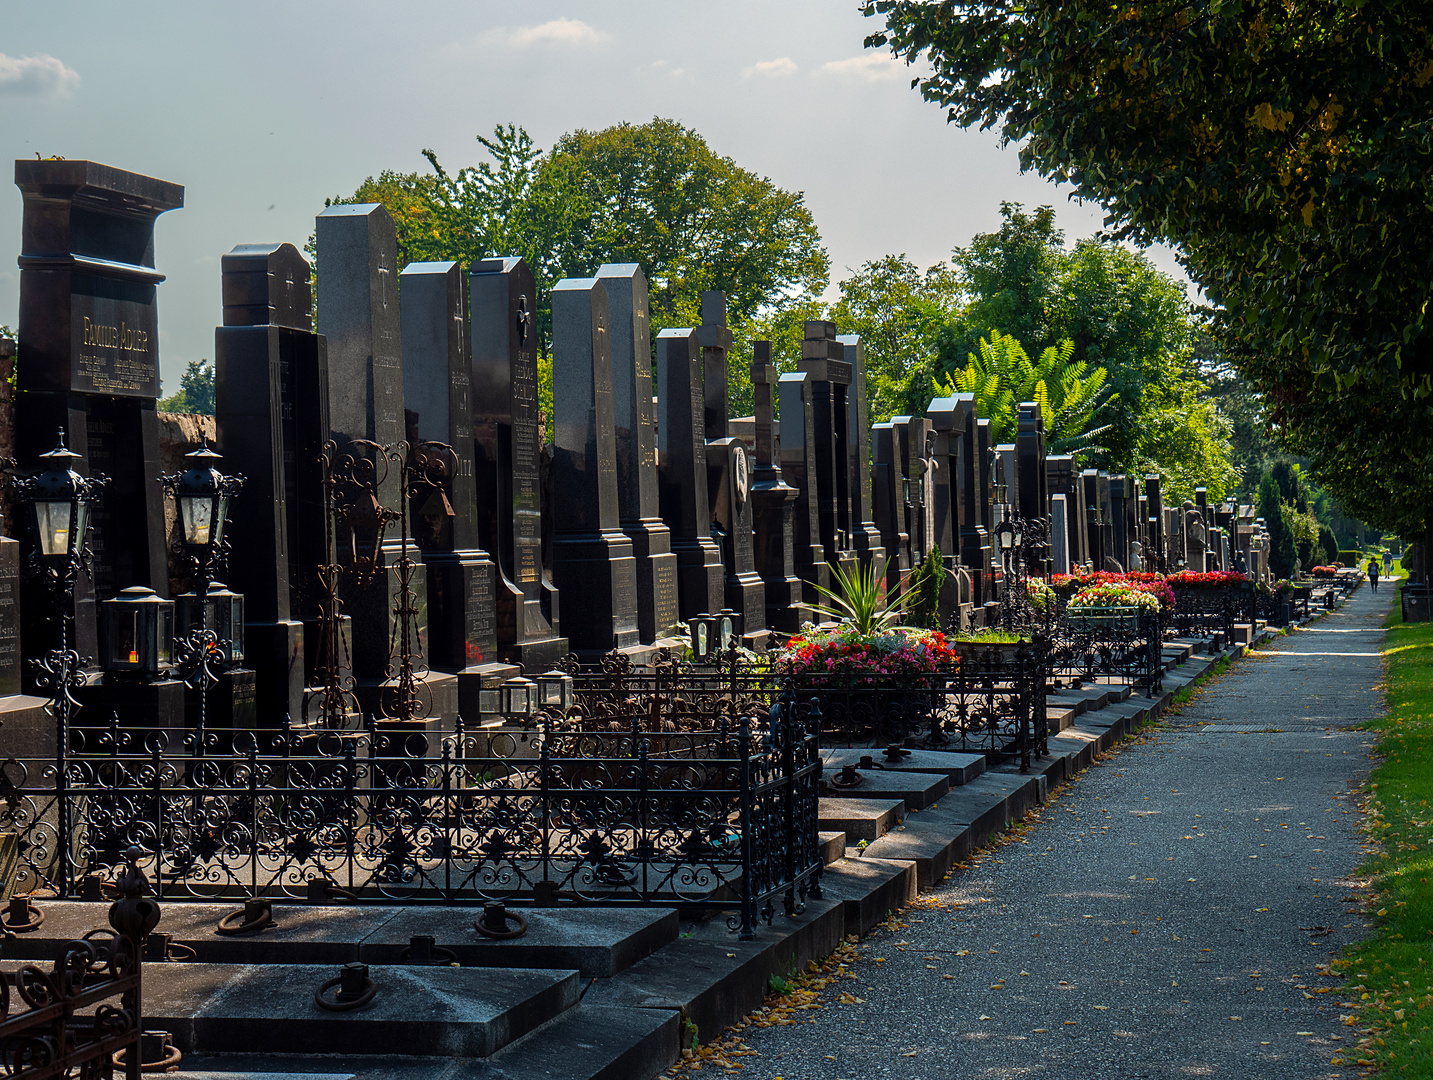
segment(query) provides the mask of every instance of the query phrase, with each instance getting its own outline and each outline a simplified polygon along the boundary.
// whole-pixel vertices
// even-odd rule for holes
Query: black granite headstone
[[[872,500],[876,526],[879,530],[884,550],[891,556],[886,575],[887,590],[902,588],[911,568],[910,538],[905,529],[905,479],[899,451],[896,444],[896,430],[889,421],[872,427],[874,460],[872,468]]]
[[[662,517],[671,530],[671,546],[678,562],[678,602],[680,618],[685,622],[698,615],[717,613],[724,605],[724,586],[721,553],[711,536],[702,371],[697,332],[692,329],[665,329],[658,334],[658,441],[659,501]]]
[[[728,436],[728,397],[727,354],[732,344],[733,336],[727,325],[726,297],[724,292],[708,290],[702,293],[700,300],[702,324],[695,329],[702,352],[703,374],[703,423],[707,442],[723,439]]]
[[[498,663],[495,612],[495,566],[480,545],[473,445],[466,277],[457,262],[410,262],[399,275],[405,412],[408,443],[421,455],[422,475],[433,482],[415,483],[410,493],[409,512],[414,536],[425,564],[428,589],[428,662],[431,668],[458,676],[458,713],[477,719],[481,691],[517,674],[514,666]],[[442,443],[452,447],[452,455],[419,449],[423,443]]]
[[[989,418],[977,418],[975,422],[975,444],[974,464],[977,513],[985,524],[988,537],[993,538],[993,494],[992,490],[994,459]],[[979,592],[987,606],[996,602],[996,595],[994,576],[994,553],[992,547],[992,559],[987,565],[987,577]]]
[[[0,537],[0,698],[21,694],[22,659],[20,645],[20,543],[8,537]]]
[[[305,622],[316,626],[319,593],[315,567],[327,559],[322,473],[317,458],[330,433],[327,399],[327,358],[325,338],[312,332],[309,264],[292,244],[239,245],[221,259],[224,324],[215,331],[217,437],[228,468],[248,477],[232,508],[228,536],[233,552],[227,579],[245,598],[245,660],[254,667],[257,711],[264,719],[301,716],[306,673]]]
[[[548,669],[567,653],[569,642],[559,634],[560,608],[557,590],[543,569],[539,454],[542,432],[539,424],[535,311],[536,286],[530,270],[522,259],[506,257],[481,260],[470,268],[472,398],[479,533],[481,544],[498,562],[496,613],[499,658],[538,673]]]
[[[802,602],[802,583],[795,570],[794,513],[798,492],[783,480],[777,459],[774,400],[780,372],[771,361],[770,341],[756,341],[751,369],[755,428],[752,492],[755,564],[765,586],[766,622],[772,629],[794,634],[811,615]]]
[[[781,374],[779,381],[779,406],[781,467],[784,481],[798,492],[794,516],[795,572],[803,582],[803,600],[808,605],[829,605],[829,599],[811,586],[816,585],[830,589],[831,575],[822,541],[815,464],[817,455],[812,402],[812,374],[803,372]]]
[[[1049,497],[1059,493],[1066,497],[1066,529],[1068,558],[1072,567],[1085,565],[1089,559],[1087,535],[1085,524],[1086,511],[1080,488],[1080,471],[1076,459],[1071,455],[1049,455],[1046,459],[1047,491]]]
[[[79,473],[110,477],[103,501],[92,511],[93,578],[82,575],[75,591],[73,646],[84,656],[98,652],[95,595],[108,596],[135,584],[168,594],[168,576],[159,457],[159,427],[154,403],[159,393],[157,286],[165,277],[155,270],[154,225],[158,215],[183,205],[184,189],[179,185],[86,160],[16,160],[14,176],[25,202],[22,233],[17,388],[24,407],[17,409],[15,454],[24,468],[55,447],[57,429],[65,429]],[[25,607],[24,652],[32,658],[54,646],[47,620],[50,602],[39,594]]]
[[[846,361],[844,348],[836,339],[834,323],[809,319],[805,325],[800,371],[811,375],[811,396],[813,413],[814,475],[821,543],[828,559],[848,574],[853,574],[857,560],[851,541],[849,431],[847,396],[853,378],[852,365]]]
[[[613,372],[613,403],[616,440],[617,488],[620,527],[631,542],[636,563],[638,625],[643,644],[666,638],[678,620],[677,559],[671,548],[671,532],[660,517],[652,392],[651,343],[648,285],[639,264],[603,264],[596,275],[606,288],[611,316],[610,336]]]
[[[1016,444],[1016,466],[1018,477],[1018,512],[1029,521],[1044,522],[1049,517],[1046,437],[1041,407],[1037,402],[1020,403]],[[1050,573],[1051,554],[1048,543],[1032,544],[1028,542],[1024,553],[1026,563],[1031,572],[1045,577]]]
[[[352,440],[368,440],[394,451],[405,436],[400,307],[395,228],[390,214],[380,203],[330,206],[317,216],[315,239],[318,257],[318,329],[328,340],[330,437],[341,450]],[[395,529],[388,530],[376,570],[365,585],[360,575],[345,573],[340,583],[345,612],[353,621],[353,671],[361,694],[387,680],[394,641],[398,641],[396,603],[399,585],[394,567],[400,549]],[[397,510],[401,499],[401,468],[373,451],[378,504]],[[426,578],[420,563],[410,583],[418,598],[418,635],[426,638]],[[347,553],[346,536],[340,531],[338,550]]]
[[[554,515],[553,572],[556,585],[568,600],[566,630],[575,651],[598,653],[640,645],[636,606],[636,566],[631,542],[619,528],[608,298],[604,285],[595,278],[561,280],[552,290],[554,415]]]
[[[846,446],[849,462],[847,469],[851,544],[863,565],[874,565],[879,569],[886,561],[888,554],[881,541],[881,533],[873,521],[872,463],[867,385],[863,343],[859,335],[840,335],[836,338],[843,351],[843,358],[851,367],[852,381],[847,394],[847,430]]]

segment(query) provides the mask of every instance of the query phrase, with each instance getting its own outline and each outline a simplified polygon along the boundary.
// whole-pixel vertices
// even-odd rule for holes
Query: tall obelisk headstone
[[[497,562],[497,640],[500,660],[521,664],[529,672],[544,672],[568,652],[569,641],[560,634],[559,593],[543,569],[539,454],[541,441],[537,371],[536,286],[530,270],[521,258],[503,257],[479,261],[470,267],[471,385],[479,540]]]
[[[821,542],[827,559],[848,574],[854,573],[857,559],[850,540],[850,511],[847,396],[852,380],[852,367],[846,360],[844,347],[836,340],[834,323],[825,321],[807,320],[799,370],[811,375],[811,396],[813,413],[814,467],[814,492],[817,502]]]
[[[553,572],[556,585],[568,599],[566,631],[575,651],[601,654],[638,646],[636,566],[631,543],[619,526],[608,297],[604,285],[594,278],[560,280],[552,291],[554,415],[553,487],[555,496],[554,515]]]
[[[304,624],[318,618],[318,591],[315,567],[327,560],[322,473],[318,458],[329,433],[326,338],[313,332],[309,264],[292,244],[239,245],[221,259],[224,325],[215,330],[216,421],[218,442],[226,469],[248,477],[232,508],[226,535],[234,552],[226,577],[231,587],[245,596],[245,659],[256,671],[256,714],[264,720],[302,717],[307,671]]]
[[[671,549],[671,533],[660,516],[652,392],[651,349],[648,284],[639,264],[603,264],[596,275],[606,288],[611,318],[610,333],[613,374],[613,404],[616,439],[617,490],[620,527],[632,544],[636,567],[638,624],[642,643],[650,644],[666,638],[678,619],[677,584],[677,560]]]
[[[702,324],[697,331],[703,354],[703,391],[708,489],[712,529],[722,548],[724,571],[724,606],[741,615],[741,633],[748,647],[763,648],[767,637],[765,589],[754,562],[750,459],[744,442],[728,434],[728,383],[727,354],[733,337],[726,325],[725,293],[708,290],[702,294]]]
[[[770,341],[758,341],[754,343],[751,370],[755,428],[752,492],[755,562],[765,587],[766,622],[772,629],[794,634],[811,615],[802,601],[802,583],[795,570],[794,513],[798,492],[783,480],[777,459],[774,401],[780,373],[771,360]]]
[[[431,669],[454,674],[458,681],[458,713],[475,721],[480,713],[480,692],[517,674],[517,668],[498,661],[495,608],[496,568],[479,540],[477,489],[475,480],[467,283],[458,262],[412,262],[399,274],[406,437],[413,453],[420,453],[432,482],[416,485],[410,495],[411,532],[422,554],[428,584],[427,661]],[[423,443],[442,443],[452,448],[452,454],[424,450]]]
[[[671,546],[678,563],[678,607],[683,622],[698,615],[716,613],[724,604],[724,572],[719,549],[711,537],[702,369],[698,335],[694,329],[663,329],[658,336],[658,444],[659,500],[662,517],[671,530]]]
[[[883,548],[890,556],[886,574],[887,590],[902,588],[911,570],[910,538],[906,531],[904,507],[906,484],[900,453],[896,443],[896,431],[890,421],[873,426],[871,431],[874,460],[872,466],[872,501],[875,524],[880,533]]]
[[[399,292],[395,227],[390,214],[380,203],[330,206],[316,217],[318,331],[328,338],[330,437],[341,449],[352,440],[367,440],[395,451],[405,435]],[[396,527],[388,531],[369,581],[363,585],[358,574],[346,572],[339,583],[345,611],[353,620],[353,668],[363,709],[376,712],[382,685],[387,681],[393,643],[399,638],[395,602],[399,586],[394,566],[400,551]],[[402,494],[401,469],[397,464],[378,460],[378,450],[359,455],[372,458],[378,479],[376,495],[380,506],[397,511]],[[420,562],[410,584],[418,597],[417,610],[426,615],[426,576]],[[338,547],[341,563],[345,563],[350,545],[340,532]],[[415,628],[420,638],[427,638],[421,619]]]
[[[165,277],[155,269],[154,224],[160,214],[183,205],[184,187],[87,160],[16,160],[14,176],[23,197],[17,387],[23,403],[17,410],[15,453],[22,468],[34,467],[40,455],[55,448],[57,430],[65,430],[69,448],[80,455],[76,470],[86,475],[105,474],[110,482],[92,516],[93,576],[81,575],[75,591],[71,645],[82,655],[98,655],[95,595],[110,596],[127,587],[141,584],[167,596],[168,579],[160,473],[159,432],[155,403],[159,393],[157,286]],[[32,658],[54,647],[51,600],[38,593],[24,608],[23,651]]]
[[[872,461],[868,395],[863,343],[859,335],[838,335],[837,340],[843,351],[843,358],[851,367],[852,381],[847,394],[847,414],[848,496],[851,545],[863,565],[874,565],[879,569],[888,557],[874,519],[872,484]]]
[[[778,382],[781,467],[785,482],[798,491],[794,517],[795,572],[803,582],[803,599],[808,606],[828,603],[829,599],[812,585],[830,589],[831,575],[822,541],[816,475],[816,459],[817,455],[812,402],[812,374],[803,371],[782,374]]]

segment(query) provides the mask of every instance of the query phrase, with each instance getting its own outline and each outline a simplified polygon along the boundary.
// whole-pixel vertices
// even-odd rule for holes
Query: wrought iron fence
[[[767,707],[786,691],[793,694],[805,722],[818,731],[823,746],[883,746],[895,743],[1016,758],[1028,770],[1032,755],[1048,753],[1045,701],[1044,646],[1026,641],[1018,645],[956,645],[962,662],[937,671],[887,674],[812,672],[794,674],[776,669],[765,659],[751,660],[731,651],[712,666],[681,663],[666,654],[644,669],[632,665],[627,657],[612,653],[596,665],[584,665],[574,655],[565,661],[564,670],[574,678],[576,704],[565,723],[591,730],[622,730],[632,723],[650,732],[699,731]]]
[[[141,1077],[141,943],[159,921],[159,904],[140,895],[147,881],[132,863],[118,881],[125,897],[111,907],[109,918],[113,933],[97,930],[65,946],[48,971],[36,964],[26,964],[0,980],[0,1066],[9,1080],[47,1080],[72,1077],[109,1080],[118,1070],[130,1080]]]
[[[1179,636],[1200,637],[1222,634],[1226,641],[1230,639],[1235,624],[1250,621],[1251,592],[1236,586],[1209,587],[1181,586],[1175,590],[1176,602],[1172,611],[1166,613],[1166,627]]]
[[[550,723],[530,732],[484,729],[433,734],[395,723],[359,732],[316,730],[211,733],[204,747],[173,743],[165,733],[73,727],[62,768],[46,767],[33,779],[13,759],[0,771],[10,778],[0,796],[0,829],[17,832],[22,843],[19,887],[79,896],[87,876],[114,878],[130,845],[138,846],[161,899],[247,898],[473,902],[530,898],[610,903],[666,903],[737,909],[729,922],[749,937],[759,916],[771,919],[778,897],[789,914],[820,893],[817,812],[820,766],[814,715],[788,696],[700,731],[561,731]]]
[[[1158,610],[1120,609],[1093,610],[1084,616],[1072,610],[1049,622],[1044,634],[1048,649],[1048,668],[1052,676],[1072,678],[1093,682],[1105,679],[1125,681],[1144,689],[1151,698],[1162,689],[1163,663],[1162,651],[1164,631],[1162,615]]]

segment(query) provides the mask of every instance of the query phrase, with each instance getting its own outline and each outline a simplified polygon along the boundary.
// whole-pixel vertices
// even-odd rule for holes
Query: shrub
[[[1356,550],[1349,550],[1347,549],[1338,551],[1336,561],[1345,567],[1352,568],[1357,567],[1361,560],[1361,553]]]

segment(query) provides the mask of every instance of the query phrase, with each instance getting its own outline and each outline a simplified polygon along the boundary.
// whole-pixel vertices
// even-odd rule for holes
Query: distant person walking
[[[1376,593],[1378,591],[1379,571],[1379,563],[1377,557],[1370,559],[1368,565],[1369,578],[1372,591]]]
[[[1391,576],[1392,570],[1393,555],[1391,551],[1384,553],[1384,576]]]

